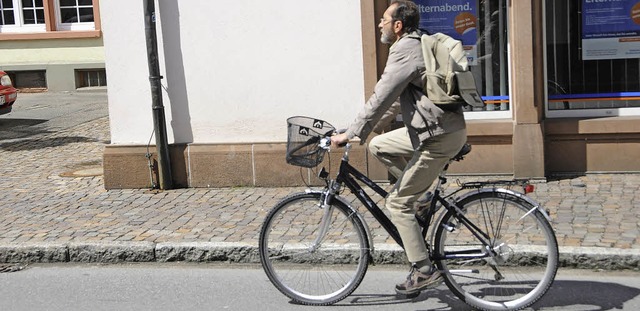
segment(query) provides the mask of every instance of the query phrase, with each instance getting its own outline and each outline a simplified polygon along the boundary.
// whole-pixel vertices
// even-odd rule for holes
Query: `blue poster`
[[[583,50],[583,59],[587,60],[602,59],[612,59],[635,58],[640,57],[640,1],[636,0],[582,0],[582,28]]]
[[[439,32],[446,34],[462,42],[468,57],[470,65],[477,65],[477,30],[478,24],[476,0],[413,0],[418,5],[421,15],[420,24],[420,28],[426,30],[431,34]]]

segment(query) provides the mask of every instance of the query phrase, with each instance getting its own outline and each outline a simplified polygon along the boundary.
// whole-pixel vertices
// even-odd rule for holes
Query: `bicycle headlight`
[[[12,86],[12,82],[9,76],[10,75],[3,75],[0,79],[0,84],[2,84],[4,86]]]

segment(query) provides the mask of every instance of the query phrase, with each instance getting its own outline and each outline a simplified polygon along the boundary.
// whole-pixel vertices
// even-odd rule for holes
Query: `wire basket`
[[[321,139],[332,134],[336,130],[332,125],[324,121],[317,119],[301,116],[287,118],[288,132],[286,159],[287,163],[297,166],[312,168],[318,166],[322,161],[326,150],[320,147],[319,143]]]

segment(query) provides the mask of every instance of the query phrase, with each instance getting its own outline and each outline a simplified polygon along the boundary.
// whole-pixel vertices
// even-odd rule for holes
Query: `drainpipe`
[[[159,177],[159,189],[173,189],[166,125],[164,109],[162,98],[161,79],[158,56],[156,25],[155,0],[144,0],[145,16],[145,29],[147,50],[149,73],[149,78],[151,87],[153,119],[157,153]]]

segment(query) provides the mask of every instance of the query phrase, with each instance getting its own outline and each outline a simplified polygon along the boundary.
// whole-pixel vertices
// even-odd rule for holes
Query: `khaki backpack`
[[[467,104],[477,108],[481,108],[485,106],[477,90],[474,78],[472,74],[469,70],[468,61],[461,42],[447,35],[441,33],[437,33],[432,35],[423,34],[421,38],[422,50],[426,68],[427,80],[423,89],[428,98],[434,103],[439,105],[452,104]]]

